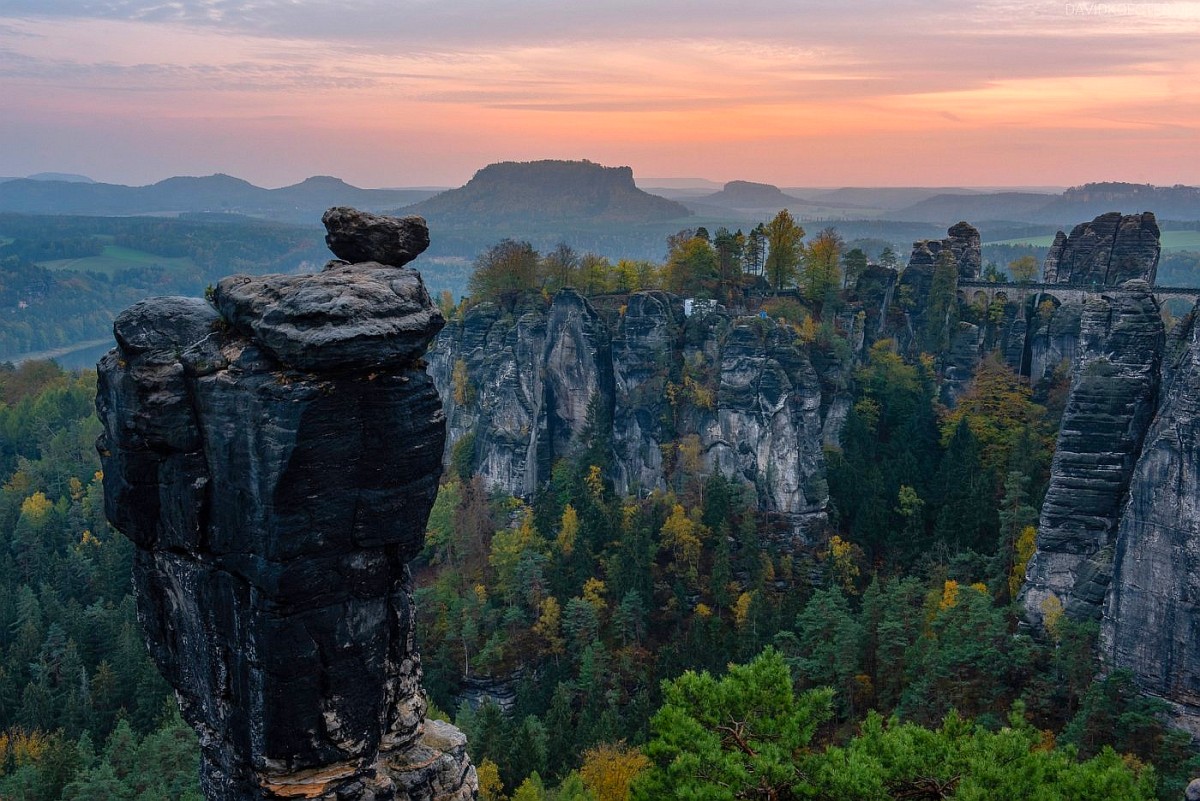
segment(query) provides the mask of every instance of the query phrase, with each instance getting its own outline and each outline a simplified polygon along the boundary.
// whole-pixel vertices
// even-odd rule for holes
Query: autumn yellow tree
[[[801,288],[806,299],[820,308],[836,290],[840,283],[840,258],[843,241],[834,228],[828,227],[818,233],[804,251],[804,267],[801,279]]]
[[[495,299],[507,299],[526,290],[535,289],[540,285],[540,257],[530,243],[505,239],[490,248],[475,260],[475,269],[468,282],[468,288],[473,302]]]
[[[661,532],[662,547],[670,551],[679,571],[694,579],[698,571],[701,549],[700,524],[692,519],[681,504],[675,504],[671,514],[664,523]]]
[[[631,783],[636,777],[650,766],[650,760],[638,749],[622,743],[615,744],[602,744],[589,749],[583,754],[583,764],[579,771],[585,785],[595,796],[598,801],[629,801]]]
[[[558,550],[565,556],[570,556],[573,552],[579,529],[579,519],[575,508],[570,504],[566,504],[561,517],[560,526],[555,543]]]
[[[783,209],[765,225],[763,230],[768,248],[768,252],[764,264],[764,270],[768,280],[776,293],[795,282],[802,253],[802,240],[806,232],[795,220],[787,209]]]
[[[484,759],[476,768],[480,801],[509,801],[503,791],[503,783],[500,778],[498,765],[490,760]]]
[[[1008,269],[1014,280],[1018,283],[1028,283],[1036,276],[1038,269],[1038,263],[1036,258],[1032,255],[1024,255],[1014,260],[1008,264]]]
[[[1045,408],[1033,402],[1031,389],[1027,380],[1018,375],[993,353],[981,362],[967,391],[960,397],[956,406],[943,420],[941,430],[943,446],[948,443],[959,423],[964,418],[981,447],[981,459],[983,466],[1001,475],[1006,470],[1015,441],[1023,429],[1032,429],[1038,436],[1045,437],[1043,421]]]

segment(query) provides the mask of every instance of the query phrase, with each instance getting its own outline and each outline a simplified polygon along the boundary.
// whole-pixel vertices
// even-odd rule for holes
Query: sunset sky
[[[313,174],[333,174],[361,186],[459,185],[490,161],[569,158],[632,166],[640,185],[671,177],[760,180],[786,186],[895,185],[1070,185],[1096,180],[1200,184],[1200,2],[950,2],[946,0],[773,0],[769,2],[500,0],[0,0],[0,176],[65,170],[116,183],[145,184],[178,174],[230,173],[267,187],[293,183]]]

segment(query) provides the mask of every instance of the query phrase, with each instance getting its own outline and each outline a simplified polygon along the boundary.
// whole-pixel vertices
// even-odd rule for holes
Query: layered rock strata
[[[1161,404],[1147,435],[1129,487],[1128,501],[1117,529],[1110,590],[1103,606],[1101,649],[1107,665],[1131,670],[1142,689],[1173,703],[1176,721],[1196,738],[1200,738],[1200,505],[1200,331],[1195,324],[1200,307],[1177,325],[1168,344]]]
[[[1118,292],[1088,300],[1083,310],[1079,348],[1038,527],[1037,551],[1029,564],[1023,598],[1027,617],[1038,622],[1050,609],[1063,609],[1074,619],[1098,619],[1112,574],[1121,511],[1144,436],[1155,411],[1164,338],[1163,323],[1148,283],[1131,280]]]
[[[426,720],[408,562],[419,550],[441,470],[445,426],[440,399],[420,357],[443,324],[417,272],[402,265],[422,251],[429,237],[420,218],[396,221],[336,208],[326,215],[333,250],[363,263],[332,262],[321,274],[226,278],[216,286],[212,301],[160,297],[139,303],[116,318],[117,346],[99,364],[97,408],[105,430],[100,438],[107,516],[136,546],[134,578],[138,611],[153,660],[176,692],[184,715],[201,736],[203,790],[210,801],[304,798],[344,801],[474,798],[476,780],[461,733],[446,724]]]

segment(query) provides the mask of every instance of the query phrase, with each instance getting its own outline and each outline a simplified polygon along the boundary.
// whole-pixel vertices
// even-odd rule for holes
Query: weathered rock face
[[[971,323],[959,321],[950,339],[950,347],[943,364],[941,395],[944,403],[953,406],[970,384],[980,360],[983,332],[980,326]]]
[[[1058,233],[1044,263],[1043,276],[1045,282],[1095,287],[1116,286],[1128,280],[1141,279],[1153,284],[1160,253],[1159,230],[1154,214],[1150,212],[1123,216],[1118,212],[1111,212],[1076,226],[1068,237]]]
[[[975,227],[964,221],[956,224],[948,229],[946,238],[939,240],[921,240],[914,243],[908,266],[927,267],[931,271],[943,250],[951,250],[959,269],[958,280],[978,280],[981,273],[981,235]]]
[[[1121,291],[1089,301],[1083,311],[1081,343],[1052,465],[1051,479],[1039,519],[1037,550],[1029,566],[1023,596],[1028,618],[1039,621],[1052,597],[1075,619],[1098,618],[1112,572],[1112,562],[1121,510],[1141,445],[1155,408],[1164,335],[1159,309],[1146,283],[1126,282]]]
[[[437,391],[418,359],[443,323],[415,270],[371,263],[337,266],[317,275],[225,278],[215,290],[216,310],[200,299],[162,298],[141,302],[118,317],[114,327],[118,346],[100,362],[97,407],[105,429],[100,441],[108,517],[137,546],[134,575],[139,614],[154,661],[177,693],[185,716],[201,735],[203,791],[211,801],[240,801],[298,797],[345,801],[472,798],[476,782],[461,733],[426,719],[419,656],[414,644],[412,586],[406,563],[419,551],[441,468],[445,424]]]
[[[548,476],[555,453],[563,454],[586,427],[590,409],[611,410],[613,394],[612,356],[607,327],[586,299],[571,289],[558,293],[548,308],[539,298],[524,298],[517,307],[504,308],[488,302],[472,308],[461,322],[450,327],[430,354],[430,373],[442,391],[451,447],[467,436],[475,470],[488,486],[500,488],[514,495],[530,496]]]
[[[634,293],[620,309],[605,317],[574,290],[563,290],[546,306],[535,298],[506,311],[488,302],[472,308],[461,321],[449,324],[430,353],[431,372],[443,394],[451,441],[471,444],[475,468],[489,486],[517,495],[530,495],[549,477],[551,465],[588,444],[581,440],[585,431],[612,442],[613,480],[618,492],[631,494],[671,488],[673,459],[684,458],[671,447],[679,441],[697,453],[702,473],[719,470],[752,488],[761,510],[788,516],[796,530],[821,518],[827,500],[822,449],[824,415],[832,404],[806,351],[793,345],[794,336],[767,320],[733,319],[721,309],[700,307],[688,317],[681,298],[662,292]]]
[[[679,338],[685,322],[682,303],[678,297],[662,292],[642,292],[630,296],[625,313],[619,320],[613,340],[613,368],[616,400],[613,417],[613,437],[616,459],[615,483],[619,492],[633,494],[664,487],[666,479],[662,447],[673,438],[665,423],[669,419],[670,409],[666,393],[668,377],[664,367],[679,362]]]
[[[794,335],[777,326],[747,321],[732,325],[723,341],[720,356],[720,382],[715,419],[702,418],[699,436],[709,470],[716,470],[754,486],[761,509],[809,518],[822,514],[828,497],[823,452],[822,401],[820,381],[807,355],[794,345]]]
[[[1130,668],[1142,688],[1173,703],[1179,724],[1200,738],[1200,504],[1200,337],[1196,310],[1172,331],[1174,360],[1166,365],[1162,399],[1131,480],[1127,503],[1117,531],[1110,590],[1104,603],[1101,648],[1106,664],[1114,668]]]
[[[1062,363],[1072,365],[1076,362],[1084,308],[1083,304],[1069,301],[1053,308],[1047,315],[1038,310],[1028,326],[1030,351],[1029,366],[1030,377],[1034,383],[1050,378]]]
[[[1043,275],[1042,279],[1044,283],[1058,283],[1058,267],[1067,239],[1067,235],[1059,229],[1056,233],[1048,253],[1043,263]]]
[[[979,231],[965,221],[949,228],[947,237],[940,240],[920,240],[915,242],[905,269],[899,274],[894,291],[886,294],[879,326],[870,326],[873,332],[896,339],[902,351],[907,352],[929,348],[924,336],[931,329],[941,329],[941,338],[952,345],[960,333],[953,317],[953,301],[933,311],[931,303],[937,265],[949,254],[958,272],[950,277],[953,285],[947,288],[951,299],[957,297],[957,282],[961,280],[977,280],[980,274],[981,250]],[[878,268],[863,275],[868,280],[865,286],[860,282],[859,293],[879,282]],[[937,314],[939,319],[931,321],[930,314]],[[872,311],[869,307],[864,310],[870,318]],[[969,373],[959,377],[969,379]]]
[[[948,229],[948,238],[943,241],[943,247],[947,246],[954,252],[956,260],[959,266],[959,280],[979,280],[982,269],[981,242],[980,232],[976,228],[965,221],[961,221]]]

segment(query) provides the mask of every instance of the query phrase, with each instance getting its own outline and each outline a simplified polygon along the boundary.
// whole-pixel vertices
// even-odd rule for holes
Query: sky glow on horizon
[[[894,185],[1068,185],[1099,180],[1200,184],[1200,2],[1117,3],[896,1],[753,2],[738,10],[710,0],[645,3],[595,1],[587,7],[541,0],[0,0],[0,176],[72,171],[113,183],[146,184],[177,174],[230,173],[267,187],[291,184],[315,174],[333,174],[359,186],[459,185],[493,161],[568,158],[631,166],[640,185],[675,176],[756,180],[787,186]]]

